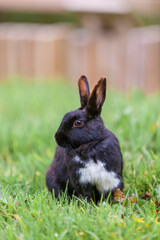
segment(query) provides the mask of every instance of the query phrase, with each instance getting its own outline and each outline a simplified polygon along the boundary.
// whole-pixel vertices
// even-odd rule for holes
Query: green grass
[[[148,97],[137,90],[130,95],[125,95],[109,90],[102,114],[106,126],[116,134],[120,142],[124,159],[124,179],[125,185],[124,194],[130,195],[133,193],[137,195],[138,199],[137,204],[127,205],[120,203],[100,205],[89,204],[84,200],[73,199],[70,203],[63,197],[59,202],[52,198],[48,192],[45,185],[45,173],[52,161],[56,146],[53,137],[64,114],[79,107],[79,102],[78,89],[64,83],[34,83],[14,82],[0,84],[0,239],[29,239],[63,239],[67,240],[78,239],[86,240],[93,239],[114,239],[118,240],[127,239],[160,239],[160,214],[156,210],[156,201],[160,201],[160,109],[159,105],[160,101],[160,95],[156,95]],[[147,200],[143,200],[142,195],[147,191],[153,196]]]

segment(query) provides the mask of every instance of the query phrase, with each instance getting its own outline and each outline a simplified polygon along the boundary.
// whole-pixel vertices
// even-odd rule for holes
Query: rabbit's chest
[[[76,171],[78,171],[79,181],[80,184],[85,184],[89,183],[94,185],[100,193],[104,193],[117,187],[120,182],[120,181],[116,174],[112,171],[107,171],[105,167],[104,168],[104,163],[99,160],[96,162],[95,163],[92,159],[85,163],[84,163],[83,167],[80,168]],[[82,161],[81,159],[77,157],[76,160]]]

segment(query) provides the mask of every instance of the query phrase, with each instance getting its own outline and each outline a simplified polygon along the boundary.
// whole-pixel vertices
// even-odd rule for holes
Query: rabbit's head
[[[83,144],[89,143],[93,141],[99,141],[103,139],[104,133],[104,126],[103,121],[100,116],[101,110],[105,99],[106,93],[106,78],[101,78],[95,86],[93,90],[90,95],[88,82],[86,77],[83,74],[79,79],[78,83],[80,96],[81,106],[78,110],[72,111],[66,114],[63,119],[55,136],[56,141],[59,146],[66,148],[76,148]]]

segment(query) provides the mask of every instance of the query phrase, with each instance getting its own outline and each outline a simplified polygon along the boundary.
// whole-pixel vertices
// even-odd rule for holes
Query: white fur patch
[[[80,176],[80,183],[90,183],[96,186],[97,190],[103,193],[109,190],[111,190],[117,187],[120,182],[121,181],[117,178],[115,173],[111,171],[112,172],[108,172],[104,167],[104,164],[100,161],[98,160],[96,164],[93,160],[88,161],[90,162],[85,163],[85,167],[84,168],[80,168],[78,172],[79,172]],[[82,161],[81,158],[80,161]],[[77,159],[78,161],[78,158]]]
[[[78,155],[74,157],[73,160],[78,163],[84,163],[80,158]]]

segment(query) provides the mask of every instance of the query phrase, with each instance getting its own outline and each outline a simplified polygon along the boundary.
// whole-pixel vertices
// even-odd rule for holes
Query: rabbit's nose
[[[63,146],[65,146],[65,142],[66,143],[68,139],[66,135],[66,134],[63,133],[65,132],[57,132],[55,135],[55,139],[58,145]]]
[[[58,136],[57,132],[54,137],[54,138],[57,143]]]
[[[57,132],[55,135],[55,139],[58,144],[60,143],[58,142],[61,142],[64,137],[64,134],[61,132]]]

